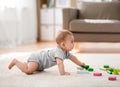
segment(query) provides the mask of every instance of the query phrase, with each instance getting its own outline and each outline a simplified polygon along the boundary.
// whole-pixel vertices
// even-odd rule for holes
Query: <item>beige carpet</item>
[[[66,71],[68,71],[72,74],[69,76],[61,76],[59,75],[57,66],[55,66],[51,68],[44,70],[46,71],[40,72],[36,72],[35,74],[31,75],[27,75],[23,73],[15,67],[11,70],[8,70],[7,66],[14,56],[15,57],[22,61],[26,61],[26,60],[30,54],[31,53],[10,53],[8,54],[0,55],[0,87],[120,87],[120,75],[116,75],[117,79],[116,81],[109,81],[108,78],[109,74],[104,71],[100,71],[99,68],[103,66],[104,64],[108,64],[112,67],[120,68],[120,54],[86,54],[75,54],[79,59],[85,62],[90,65],[90,66],[94,68],[94,70],[98,72],[102,72],[103,76],[99,77],[97,77],[93,76],[93,72],[92,72],[88,74],[77,74],[77,70],[76,68],[77,66],[70,61],[69,60],[65,60],[65,67]]]

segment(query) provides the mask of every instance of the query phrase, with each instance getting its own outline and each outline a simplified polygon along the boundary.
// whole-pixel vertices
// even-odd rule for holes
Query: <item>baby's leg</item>
[[[27,74],[31,74],[35,71],[36,71],[39,65],[39,64],[35,62],[31,62],[25,63],[21,62],[16,59],[13,59],[11,63],[9,64],[8,68],[10,69],[15,65],[23,72]]]
[[[8,68],[11,69],[15,64],[17,60],[15,59],[14,58],[10,64],[9,64]]]

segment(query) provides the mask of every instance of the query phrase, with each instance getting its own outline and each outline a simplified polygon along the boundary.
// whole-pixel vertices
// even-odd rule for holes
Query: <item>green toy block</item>
[[[112,68],[110,68],[109,71],[112,72],[115,70]]]
[[[104,65],[104,68],[109,68],[109,65]]]
[[[107,73],[112,74],[113,72],[109,70],[108,69]]]
[[[83,68],[88,69],[89,67],[89,65],[84,65],[86,66],[82,66]]]
[[[89,71],[91,72],[95,70],[92,68],[88,68],[88,72]]]

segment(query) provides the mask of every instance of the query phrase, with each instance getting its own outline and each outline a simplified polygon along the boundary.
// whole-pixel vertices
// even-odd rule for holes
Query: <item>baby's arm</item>
[[[65,72],[64,67],[63,60],[59,59],[61,58],[56,58],[56,60],[60,74],[61,75],[70,75],[70,73],[69,72]]]
[[[74,56],[71,56],[73,57],[69,59],[77,65],[80,66],[84,66],[86,64],[80,61]]]

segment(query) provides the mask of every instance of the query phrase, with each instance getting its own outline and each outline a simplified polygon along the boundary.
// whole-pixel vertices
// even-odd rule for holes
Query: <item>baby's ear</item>
[[[60,45],[62,47],[66,46],[65,45],[64,42],[61,42]]]

